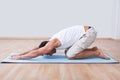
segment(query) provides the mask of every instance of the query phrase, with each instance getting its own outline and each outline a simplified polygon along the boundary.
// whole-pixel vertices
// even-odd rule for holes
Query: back
[[[65,49],[71,46],[78,40],[79,40],[82,35],[85,34],[84,26],[80,25],[75,25],[77,26],[74,26],[67,28],[64,29],[54,35],[53,34],[53,38],[52,36],[50,40],[54,39],[55,38],[59,39],[60,43],[61,41],[61,46],[57,48],[60,49]]]

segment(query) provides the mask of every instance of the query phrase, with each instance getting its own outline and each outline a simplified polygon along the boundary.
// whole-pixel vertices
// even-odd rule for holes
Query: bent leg
[[[67,52],[66,55],[68,59],[83,58],[94,56],[99,57],[105,59],[110,59],[104,55],[102,51],[103,50],[101,50],[96,47],[91,48],[87,49],[91,44],[95,41],[97,33],[96,32],[94,29],[95,28],[91,28],[85,32],[87,33],[83,35],[80,40],[79,40],[74,44],[73,45]]]
[[[73,46],[67,52],[66,54],[68,58],[71,58],[74,57],[75,55],[83,51],[85,51],[86,52],[86,50],[88,50],[89,51],[89,49],[86,49],[86,48],[88,48],[95,40],[96,39],[96,35],[97,35],[96,31],[94,30],[94,28],[91,28],[91,29],[87,30],[87,32],[77,42],[73,44]],[[86,50],[85,49],[86,49]],[[91,49],[90,50],[91,50]]]
[[[97,48],[98,47],[94,47],[90,49],[86,49],[79,53],[75,55],[72,59],[82,58],[93,57],[93,56],[105,59],[107,60],[111,58],[106,57],[103,53],[102,50]]]

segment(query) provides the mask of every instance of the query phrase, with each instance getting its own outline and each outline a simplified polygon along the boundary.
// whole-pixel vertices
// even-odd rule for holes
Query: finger
[[[10,59],[14,60],[15,58],[16,57],[12,56],[8,59]]]

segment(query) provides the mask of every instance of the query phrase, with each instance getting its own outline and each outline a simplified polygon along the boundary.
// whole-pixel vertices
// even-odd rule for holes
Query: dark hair
[[[45,41],[41,42],[41,44],[39,46],[39,48],[43,47],[50,41]]]

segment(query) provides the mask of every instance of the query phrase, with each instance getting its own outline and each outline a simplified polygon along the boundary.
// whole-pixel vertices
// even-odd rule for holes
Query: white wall
[[[107,37],[114,38],[120,38],[120,31],[115,29],[119,28],[119,26],[115,24],[118,19],[115,18],[119,15],[117,14],[116,1],[118,4],[119,0],[18,0],[0,0],[0,37],[48,37],[52,35],[62,29],[67,27],[79,24],[87,25],[91,25],[95,26],[98,32],[98,37],[101,38]],[[120,22],[120,17],[119,20]]]
[[[113,31],[112,29],[113,33],[114,31],[113,38],[117,39],[118,37],[120,40],[120,0],[115,0],[115,2],[114,9],[115,7],[114,11],[113,24]]]

